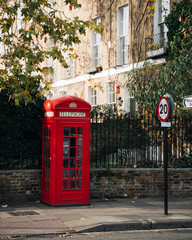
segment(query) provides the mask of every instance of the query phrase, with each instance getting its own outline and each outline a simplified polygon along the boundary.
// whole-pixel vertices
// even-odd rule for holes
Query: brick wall
[[[164,169],[128,169],[113,169],[109,170],[101,169],[91,169],[91,198],[99,198],[106,197],[110,198],[117,197],[126,197],[130,198],[135,197],[156,197],[163,196],[164,192]],[[168,173],[169,183],[169,196],[192,196],[192,169],[169,169]]]
[[[137,197],[156,197],[163,196],[163,186],[164,180],[163,169],[128,169],[113,169],[109,170],[103,169],[91,169],[90,194],[91,198],[101,198],[105,197],[110,198],[126,197],[130,198]],[[41,184],[41,170],[12,170],[8,171],[0,171],[0,203],[8,201],[33,201],[40,200]],[[169,179],[169,196],[192,196],[192,169],[169,169],[168,173]]]
[[[0,171],[0,201],[33,201],[38,200],[40,199],[41,181],[41,170],[10,170],[6,171]]]

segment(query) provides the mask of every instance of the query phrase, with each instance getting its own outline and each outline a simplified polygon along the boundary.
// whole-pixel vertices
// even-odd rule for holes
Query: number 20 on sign
[[[170,108],[169,101],[166,97],[162,97],[159,102],[158,107],[158,115],[161,121],[164,122],[168,120],[170,112]]]

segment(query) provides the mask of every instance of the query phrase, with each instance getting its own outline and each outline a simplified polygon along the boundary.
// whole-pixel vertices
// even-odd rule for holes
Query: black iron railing
[[[167,40],[166,33],[160,33],[162,34],[157,34],[153,36],[147,37],[145,40],[145,54],[146,58],[154,58],[165,54],[166,53],[167,45]]]
[[[133,113],[125,115],[95,115],[91,117],[91,145],[90,150],[91,164],[91,168],[122,168],[126,167],[137,168],[141,167],[145,168],[152,167],[154,168],[163,166],[163,131],[158,116],[151,113],[146,112],[144,113]],[[6,130],[8,134],[14,134],[15,144],[19,149],[15,148],[15,151],[9,143],[10,139],[3,138],[8,149],[4,148],[1,149],[0,162],[0,170],[13,169],[30,169],[41,168],[41,125],[38,126],[39,131],[33,132],[31,133],[30,138],[32,140],[31,151],[28,145],[26,147],[26,141],[30,141],[25,134],[20,136],[21,129],[19,125],[11,124]],[[192,119],[190,113],[189,116],[182,117],[175,114],[171,121],[172,125],[168,132],[168,153],[169,167],[192,167]],[[23,142],[17,141],[18,137],[23,138]],[[14,150],[9,154],[10,149]],[[23,151],[19,150],[23,147]],[[29,152],[27,156],[25,152]],[[20,158],[18,157],[20,153]]]
[[[133,168],[140,167],[163,167],[163,131],[158,117],[150,113],[140,114],[137,113],[133,115],[119,115],[121,116],[114,115],[110,117],[105,115],[101,116],[95,116],[92,118],[91,129],[91,168],[106,168],[129,167]],[[178,116],[174,116],[172,120],[172,126],[169,130],[169,136],[168,140],[169,146],[169,151],[168,155],[169,159],[169,167],[192,167],[192,121],[190,117],[182,118]]]

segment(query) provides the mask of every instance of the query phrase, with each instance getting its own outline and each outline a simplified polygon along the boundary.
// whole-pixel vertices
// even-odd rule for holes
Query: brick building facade
[[[85,36],[81,37],[81,43],[73,47],[75,51],[75,58],[70,58],[68,51],[66,55],[69,68],[63,69],[57,62],[51,63],[55,71],[54,76],[51,76],[53,84],[49,97],[56,97],[67,94],[77,96],[90,102],[92,106],[105,104],[114,105],[119,109],[129,112],[131,107],[135,108],[135,104],[134,100],[130,95],[126,86],[127,78],[127,72],[132,69],[143,65],[144,61],[150,61],[155,64],[161,64],[165,61],[164,56],[166,52],[166,44],[167,40],[166,33],[168,30],[164,23],[165,16],[170,12],[172,0],[162,0],[152,1],[146,0],[142,1],[124,0],[104,1],[86,0],[82,0],[78,2],[83,6],[79,9],[73,9],[66,7],[65,12],[67,16],[71,17],[78,16],[82,19],[93,21],[96,25],[101,24],[103,31],[100,35],[89,30]]]

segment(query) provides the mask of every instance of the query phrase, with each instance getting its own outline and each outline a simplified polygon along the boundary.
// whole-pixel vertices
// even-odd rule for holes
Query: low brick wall
[[[129,197],[127,198],[140,197],[156,197],[163,196],[164,176],[163,169],[128,169],[91,169],[90,178],[90,194],[91,198],[98,198],[100,199],[104,197],[110,198]],[[33,201],[40,200],[41,184],[41,170],[11,170],[7,171],[0,171],[0,202],[13,201]],[[192,169],[168,169],[169,187],[169,196],[192,196]]]
[[[137,197],[159,197],[164,195],[164,170],[159,168],[157,169],[123,169],[112,169],[108,170],[102,169],[91,169],[91,183],[90,192],[92,198],[99,198],[106,197],[110,198],[121,197],[126,197],[130,198]],[[169,196],[192,196],[192,169],[168,169],[168,184]]]
[[[0,201],[6,202],[7,201],[33,201],[38,200],[40,199],[41,185],[41,170],[9,170],[5,171],[0,171]]]

